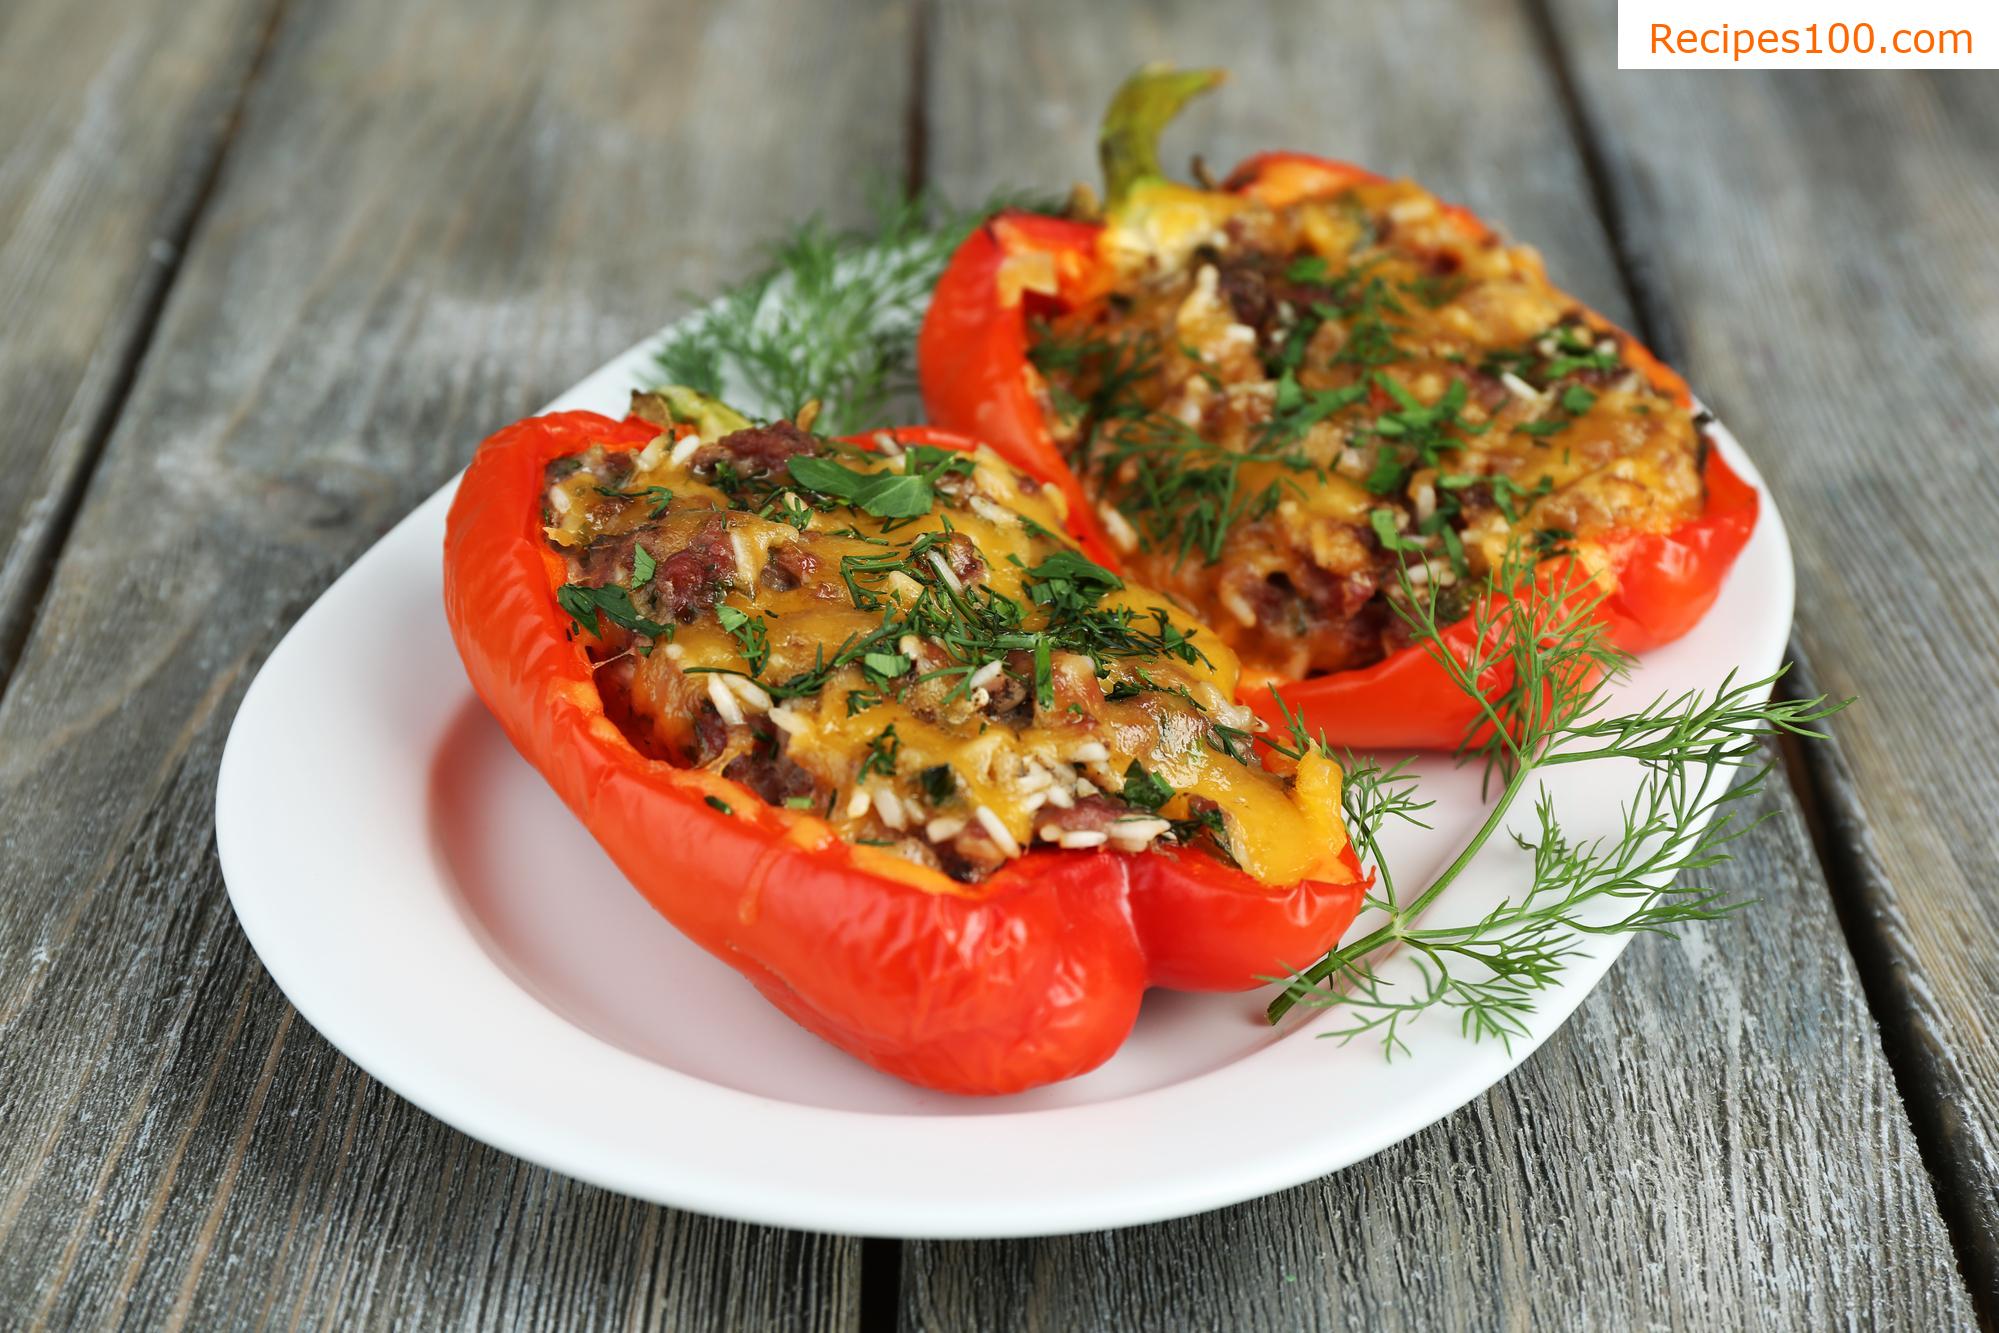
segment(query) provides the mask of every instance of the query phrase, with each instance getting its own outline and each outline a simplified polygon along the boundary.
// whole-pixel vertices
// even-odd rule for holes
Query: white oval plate
[[[1387,1062],[1377,1044],[1314,1040],[1336,1021],[1326,1013],[1273,1030],[1260,1021],[1267,995],[1151,994],[1128,1044],[1102,1069],[1064,1084],[1006,1098],[968,1099],[920,1090],[878,1073],[793,1026],[740,978],[653,913],[487,717],[468,686],[441,614],[441,536],[454,481],[414,511],[337,581],[280,643],[247,694],[223,754],[216,805],[219,851],[234,909],[263,963],[306,1019],[370,1075],[460,1130],[525,1159],[628,1195],[734,1219],[835,1232],[949,1238],[1059,1233],[1157,1221],[1261,1196],[1352,1164],[1440,1119],[1506,1076],[1563,1022],[1613,962],[1623,942],[1602,938],[1543,999],[1525,1041],[1470,1043],[1441,1015],[1405,1029],[1413,1053]],[[1781,522],[1766,492],[1761,522],[1712,612],[1688,637],[1648,656],[1622,692],[1644,699],[1716,683],[1731,666],[1756,679],[1778,668],[1790,625],[1794,576]],[[1391,829],[1389,857],[1405,884],[1440,866],[1482,816],[1476,777],[1432,758],[1422,765],[1434,829]],[[1547,783],[1573,836],[1612,834],[1637,768],[1617,763],[1557,771]],[[1441,921],[1481,914],[1524,882],[1521,854],[1498,840],[1432,912]],[[633,348],[550,405],[616,414],[651,370],[652,341]],[[1739,446],[1722,435],[1727,458],[1761,488]],[[1270,1106],[1311,1106],[1311,1115],[1252,1115]],[[1409,964],[1391,960],[1383,976],[1409,980]]]

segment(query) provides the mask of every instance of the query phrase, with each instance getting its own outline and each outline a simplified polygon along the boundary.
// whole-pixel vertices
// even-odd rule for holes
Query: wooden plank
[[[757,240],[813,208],[856,219],[871,177],[895,177],[903,163],[910,18],[901,0],[797,8],[780,0],[577,3],[354,0],[293,8],[279,32],[212,201],[0,712],[0,1206],[0,1309],[55,1326],[561,1327],[846,1326],[858,1316],[858,1243],[726,1224],[619,1200],[471,1144],[358,1075],[292,1014],[254,961],[225,903],[210,832],[215,766],[236,700],[282,630],[376,535],[459,466],[485,431],[528,411],[675,312],[681,292],[742,271]]]
[[[908,1328],[1116,1328],[1143,1310],[1153,1326],[1247,1329],[1965,1327],[1972,1317],[1850,966],[1833,942],[1808,843],[1781,793],[1762,805],[1774,815],[1721,882],[1761,901],[1745,918],[1635,944],[1567,1026],[1508,1080],[1458,1114],[1362,1164],[1313,1184],[1213,1214],[1147,1228],[1023,1242],[913,1245],[903,1268]],[[1246,1108],[1244,1133],[1281,1133],[1286,1118],[1314,1115],[1307,1090],[1288,1109]],[[1379,1055],[1327,1047],[1329,1082],[1341,1061]]]
[[[1441,1125],[1346,1173],[1220,1214],[1133,1231],[1019,1243],[910,1246],[902,1282],[910,1327],[1067,1327],[1118,1324],[1139,1311],[1159,1327],[1755,1326],[1829,1322],[1946,1327],[1970,1317],[1948,1240],[1792,795],[1781,785],[1764,800],[1772,819],[1721,882],[1762,904],[1738,920],[1636,945],[1573,1021],[1513,1078]],[[1256,147],[1302,147],[1413,175],[1545,247],[1556,278],[1616,319],[1631,313],[1535,31],[1517,10],[1438,3],[1341,7],[1336,23],[1279,4],[1214,6],[950,8],[940,13],[933,53],[932,173],[965,196],[1003,181],[1047,184],[1093,173],[1093,120],[1117,76],[1144,59],[1229,65],[1237,79],[1169,138],[1169,156],[1199,146],[1219,169]],[[1370,1056],[1328,1049],[1329,1079],[1341,1060]]]
[[[136,0],[79,6],[52,0],[23,0],[0,9],[0,310],[8,311],[9,336],[0,339],[0,478],[0,657],[0,684],[6,679],[67,526],[84,476],[96,457],[215,166],[256,54],[263,44],[274,0],[195,0],[167,7]]]
[[[1824,688],[1863,698],[1838,728],[1838,750],[1816,764],[1849,918],[1973,1288],[1999,1321],[1999,897],[1999,841],[1991,830],[1999,789],[1986,732],[1999,639],[1999,580],[1985,551],[1999,527],[1999,482],[1989,460],[1999,409],[1999,253],[1992,221],[1999,208],[1999,87],[1988,77],[1916,72],[1613,76],[1613,20],[1606,7],[1561,3],[1554,7],[1587,118],[1609,146],[1606,172],[1629,220],[1626,243],[1659,273],[1665,317],[1685,324],[1687,368],[1763,463],[1786,510],[1800,570],[1798,638]]]

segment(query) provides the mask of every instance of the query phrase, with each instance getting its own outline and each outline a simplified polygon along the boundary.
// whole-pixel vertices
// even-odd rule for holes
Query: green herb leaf
[[[902,675],[910,669],[911,664],[909,660],[898,653],[871,651],[864,654],[861,660],[865,669],[877,676],[887,679],[893,679]]]
[[[1398,529],[1396,523],[1396,511],[1385,508],[1378,508],[1370,511],[1370,524],[1382,546],[1389,551],[1423,551],[1422,544],[1404,536]]]
[[[1308,284],[1324,284],[1330,279],[1330,268],[1325,258],[1316,254],[1293,259],[1286,267],[1284,276],[1290,281]]]
[[[1175,789],[1162,779],[1143,768],[1136,760],[1128,766],[1124,776],[1124,786],[1120,794],[1129,805],[1155,812],[1175,795]]]
[[[929,513],[936,499],[935,487],[927,476],[891,471],[861,472],[828,459],[801,455],[791,459],[788,466],[794,483],[809,490],[853,505],[878,518],[914,518]]]
[[[1283,371],[1276,383],[1273,398],[1273,410],[1279,415],[1295,411],[1305,403],[1305,396],[1296,379],[1292,369],[1287,367]]]
[[[1026,572],[1027,592],[1036,604],[1053,608],[1060,614],[1074,614],[1096,606],[1106,594],[1124,588],[1123,581],[1116,575],[1077,551],[1063,548],[1050,556]]]
[[[890,725],[873,739],[857,773],[857,781],[865,781],[871,774],[879,774],[890,779],[894,777],[900,750],[900,741],[896,734],[894,726]]]
[[[725,604],[714,608],[718,623],[734,638],[752,676],[760,674],[769,659],[768,628],[764,619]]]
[[[942,806],[956,796],[957,782],[953,770],[947,765],[937,765],[922,770],[919,776],[919,783],[927,799],[932,806]]]
[[[590,586],[571,582],[557,589],[556,595],[559,606],[569,615],[577,628],[592,635],[601,636],[600,617],[632,632],[654,638],[672,638],[672,628],[643,616],[634,606],[629,589],[622,585]]]

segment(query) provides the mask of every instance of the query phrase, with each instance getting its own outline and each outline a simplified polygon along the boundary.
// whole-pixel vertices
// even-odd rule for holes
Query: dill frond
[[[980,222],[1001,208],[1042,206],[1012,194],[999,194],[972,209],[955,209],[929,194],[913,197],[883,194],[871,226],[840,231],[816,216],[800,224],[767,248],[765,268],[710,303],[668,333],[655,353],[663,382],[680,383],[739,405],[755,416],[784,417],[815,398],[824,405],[819,428],[833,434],[856,433],[914,416],[914,342],[931,290],[956,246]]]
[[[1455,1013],[1463,1036],[1508,1044],[1526,1033],[1541,994],[1560,982],[1590,936],[1672,932],[1676,926],[1723,917],[1745,905],[1700,882],[1701,875],[1729,859],[1728,846],[1762,821],[1739,813],[1762,791],[1769,766],[1748,767],[1771,737],[1822,738],[1819,724],[1854,701],[1776,699],[1770,693],[1782,674],[1744,683],[1731,672],[1715,689],[1662,697],[1628,713],[1608,714],[1609,686],[1629,673],[1630,658],[1609,644],[1594,613],[1601,598],[1577,565],[1551,571],[1517,550],[1494,574],[1475,610],[1475,642],[1462,661],[1445,647],[1434,592],[1403,577],[1395,606],[1425,649],[1481,709],[1457,751],[1459,762],[1480,764],[1501,789],[1486,818],[1446,867],[1414,895],[1400,892],[1379,846],[1380,829],[1390,819],[1415,821],[1424,807],[1406,773],[1349,757],[1345,812],[1355,845],[1377,869],[1378,885],[1368,904],[1386,915],[1386,923],[1287,977],[1267,1016],[1274,1023],[1297,1006],[1340,1009],[1343,1020],[1323,1035],[1342,1042],[1374,1038],[1389,1057],[1406,1052],[1409,1023],[1431,1010]],[[1645,769],[1613,835],[1587,842],[1569,836],[1545,788],[1534,797],[1532,831],[1509,835],[1532,865],[1525,889],[1472,922],[1428,922],[1426,912],[1478,857],[1541,770],[1613,758],[1636,760]],[[1289,736],[1269,743],[1294,757],[1310,745],[1331,753],[1288,708]],[[1416,980],[1399,986],[1381,975],[1380,962],[1398,949],[1408,951]],[[1510,682],[1490,697],[1477,690],[1481,678]]]

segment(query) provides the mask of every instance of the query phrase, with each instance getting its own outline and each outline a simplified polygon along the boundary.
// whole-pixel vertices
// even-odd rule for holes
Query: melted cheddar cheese
[[[1037,326],[1032,354],[1051,425],[1135,573],[1204,615],[1255,673],[1292,677],[1364,666],[1407,642],[1390,605],[1400,561],[1439,591],[1442,616],[1461,614],[1464,595],[1516,548],[1529,556],[1572,550],[1593,570],[1606,567],[1598,540],[1609,533],[1666,529],[1700,512],[1702,440],[1691,412],[1648,380],[1625,340],[1549,282],[1536,252],[1483,235],[1411,182],[1380,182],[1278,209],[1235,195],[1155,182],[1141,187],[1106,228],[1100,247],[1115,276],[1107,295]]]
[[[970,882],[1037,844],[1137,852],[1162,842],[1195,844],[1272,884],[1328,875],[1344,845],[1337,767],[1317,753],[1267,769],[1250,744],[1253,716],[1235,702],[1236,656],[1168,600],[1090,563],[1064,535],[1063,498],[984,452],[958,455],[880,437],[873,451],[834,443],[784,423],[700,436],[671,428],[636,454],[593,449],[551,465],[543,521],[570,579],[557,594],[590,642],[608,711],[643,751],[737,779],[770,803],[812,813],[848,841],[872,845]],[[641,399],[640,407],[664,422],[662,405]]]

